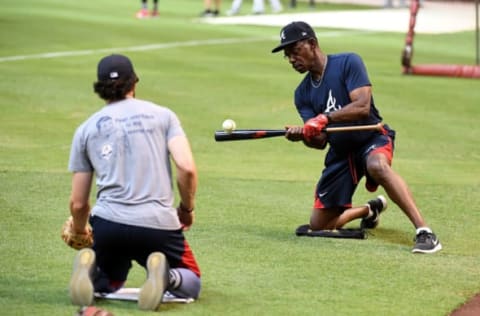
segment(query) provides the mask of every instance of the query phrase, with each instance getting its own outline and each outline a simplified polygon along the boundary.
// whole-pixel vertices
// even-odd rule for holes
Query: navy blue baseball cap
[[[283,27],[280,33],[280,44],[272,50],[272,54],[282,50],[287,46],[297,42],[303,40],[311,38],[316,38],[316,34],[309,24],[301,21],[296,21],[289,24]]]
[[[97,67],[97,77],[99,81],[111,80],[115,80],[121,78],[128,78],[135,74],[132,63],[129,58],[123,55],[116,54],[112,54],[101,59]]]

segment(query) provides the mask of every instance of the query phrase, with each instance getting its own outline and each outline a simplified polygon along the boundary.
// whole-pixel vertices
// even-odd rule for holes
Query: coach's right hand
[[[319,115],[311,119],[310,119],[304,124],[303,131],[305,138],[308,140],[312,139],[314,136],[318,136],[327,125],[329,122],[327,115],[321,114],[319,114]]]

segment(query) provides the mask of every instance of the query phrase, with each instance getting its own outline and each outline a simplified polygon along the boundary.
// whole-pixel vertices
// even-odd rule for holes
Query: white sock
[[[366,204],[367,208],[368,208],[368,212],[367,216],[365,216],[366,219],[370,218],[375,215],[374,214],[374,213],[371,209],[369,204]]]
[[[425,231],[429,233],[432,233],[432,230],[428,227],[420,227],[416,229],[416,234],[418,235],[421,231]]]
[[[178,288],[181,285],[182,281],[182,277],[180,273],[177,269],[170,269],[169,272],[169,284],[168,288],[173,290]]]

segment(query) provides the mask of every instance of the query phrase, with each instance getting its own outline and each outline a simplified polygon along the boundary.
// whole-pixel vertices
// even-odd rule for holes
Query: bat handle
[[[329,133],[342,132],[363,131],[373,131],[371,130],[381,131],[383,128],[383,123],[379,122],[380,123],[369,125],[363,125],[349,126],[333,127],[329,127],[325,128],[325,132]]]

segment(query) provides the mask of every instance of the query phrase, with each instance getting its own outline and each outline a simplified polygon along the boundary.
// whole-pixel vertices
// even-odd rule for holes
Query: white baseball
[[[230,133],[235,130],[236,126],[236,124],[232,119],[228,119],[223,122],[222,127],[225,132]]]

